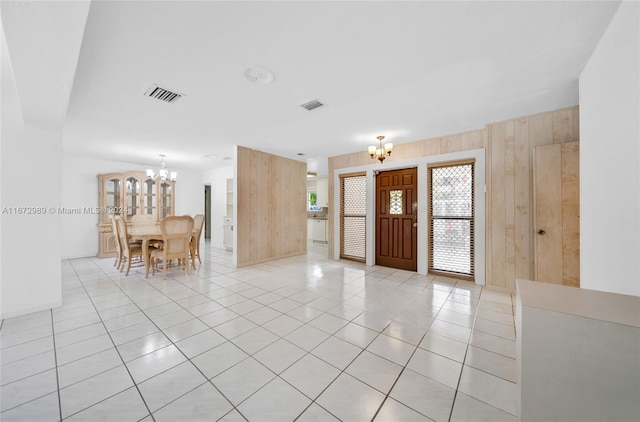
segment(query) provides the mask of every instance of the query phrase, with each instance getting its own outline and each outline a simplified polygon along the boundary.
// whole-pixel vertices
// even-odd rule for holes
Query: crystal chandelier
[[[160,168],[157,175],[155,174],[153,169],[147,169],[146,171],[149,178],[153,179],[157,177],[163,182],[167,180],[176,181],[177,177],[177,172],[173,171],[170,173],[166,167],[166,164],[164,160],[165,156],[164,154],[159,154],[160,158]]]
[[[383,147],[382,141],[386,137],[382,136],[376,136],[379,142],[378,146],[373,145],[368,147],[368,151],[371,158],[377,158],[381,163],[385,160],[386,156],[384,155],[390,156],[392,152],[393,147],[393,143],[385,143]]]

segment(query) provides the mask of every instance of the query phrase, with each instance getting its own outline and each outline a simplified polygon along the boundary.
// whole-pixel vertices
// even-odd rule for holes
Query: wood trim
[[[434,270],[430,269],[428,272],[429,275],[442,276],[452,278],[459,279],[471,282],[474,282],[474,278],[475,277],[462,274],[444,271]]]
[[[366,176],[366,172],[354,172],[352,173],[348,173],[340,174],[339,177],[340,179],[344,178],[353,177]]]
[[[249,261],[241,263],[238,263],[237,268],[240,268],[254,265],[261,264],[275,260],[273,259],[275,258],[268,257],[266,258],[258,259],[253,261]],[[301,255],[305,255],[307,252],[306,250],[303,252],[296,252],[288,254],[283,255],[277,258],[278,259],[282,259]]]
[[[445,167],[470,164],[475,164],[476,159],[470,159],[456,160],[433,163],[428,164],[427,167],[428,169],[432,168]]]

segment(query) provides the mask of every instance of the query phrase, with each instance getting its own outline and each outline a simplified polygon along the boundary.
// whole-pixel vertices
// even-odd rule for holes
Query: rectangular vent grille
[[[182,94],[168,90],[157,85],[153,85],[145,94],[145,96],[158,99],[165,102],[173,103],[180,99],[184,94]]]
[[[300,105],[302,107],[309,111],[320,107],[324,105],[324,104],[317,100],[312,100],[310,101]]]

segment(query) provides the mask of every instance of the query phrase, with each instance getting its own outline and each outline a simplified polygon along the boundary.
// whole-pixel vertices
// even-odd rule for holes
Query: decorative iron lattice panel
[[[342,210],[344,215],[366,215],[366,176],[354,176],[350,177],[342,177]]]
[[[437,217],[472,217],[473,209],[473,193],[472,186],[473,180],[472,173],[474,167],[470,164],[450,167],[437,167],[432,169],[431,176],[431,184],[432,216]]]
[[[366,179],[366,175],[356,175],[352,176],[341,177],[341,247],[340,254],[341,258],[353,259],[357,260],[364,261],[366,256]]]
[[[433,219],[433,225],[432,242],[433,248],[432,257],[434,270],[445,271],[471,275],[472,271],[471,248],[471,239],[472,233],[470,220]]]
[[[474,220],[473,163],[460,164],[430,167],[430,196],[429,269],[470,276],[474,275]]]
[[[402,198],[403,190],[390,190],[390,213],[395,215],[399,214],[403,214],[403,208],[402,206],[403,202]]]
[[[345,216],[343,219],[342,233],[343,245],[341,253],[345,257],[365,259],[365,235],[366,231],[365,222],[365,217],[349,217]]]

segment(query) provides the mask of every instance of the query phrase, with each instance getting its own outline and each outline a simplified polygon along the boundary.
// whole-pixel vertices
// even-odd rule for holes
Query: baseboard
[[[9,312],[2,312],[0,315],[0,319],[5,319],[17,317],[27,315],[33,313],[40,312],[46,310],[57,308],[62,306],[62,300],[57,301],[53,302],[36,306],[24,308],[22,309]]]
[[[270,257],[258,260],[248,262],[238,263],[236,268],[240,268],[270,262],[295,256],[303,255],[307,254],[306,248],[304,251],[296,252],[275,257]]]

